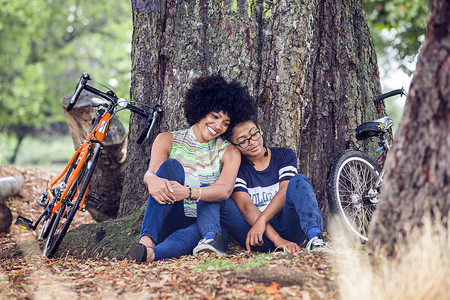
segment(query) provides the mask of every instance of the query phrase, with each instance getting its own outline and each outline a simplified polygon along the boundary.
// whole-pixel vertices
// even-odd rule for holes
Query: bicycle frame
[[[68,179],[67,184],[58,202],[52,209],[52,213],[57,213],[61,206],[61,202],[65,199],[68,192],[70,188],[73,184],[83,166],[88,154],[88,148],[95,143],[102,143],[105,137],[107,131],[109,127],[109,123],[113,115],[111,112],[106,111],[101,118],[90,132],[85,140],[77,150],[61,174],[52,182],[47,190],[47,194],[52,202],[54,198],[52,191],[53,187],[57,184],[77,158],[77,165],[76,169],[72,172]],[[84,204],[85,199],[86,195],[88,189],[86,189],[79,207],[78,209],[81,210]],[[74,198],[78,197],[76,193]]]
[[[377,160],[378,164],[382,166],[380,173],[376,178],[372,186],[367,192],[367,196],[368,196],[371,203],[376,204],[379,202],[379,189],[380,189],[383,182],[383,178],[385,173],[385,160],[388,153],[390,149],[390,146],[386,139],[385,139],[383,135],[379,144],[381,147],[376,150],[379,151],[383,151],[383,152]]]

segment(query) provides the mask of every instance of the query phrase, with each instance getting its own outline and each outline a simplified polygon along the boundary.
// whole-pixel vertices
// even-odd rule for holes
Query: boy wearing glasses
[[[288,148],[265,147],[263,139],[263,132],[255,119],[251,117],[249,119],[236,125],[226,138],[240,150],[242,158],[234,189],[230,199],[216,203],[198,203],[198,227],[204,238],[199,243],[193,252],[207,251],[225,255],[226,244],[222,244],[221,235],[225,243],[228,232],[248,251],[252,250],[264,252],[279,249],[293,253],[300,251],[299,245],[308,239],[307,250],[327,250],[328,246],[322,235],[322,218],[312,186],[308,178],[301,174],[297,174],[297,159],[294,151]]]

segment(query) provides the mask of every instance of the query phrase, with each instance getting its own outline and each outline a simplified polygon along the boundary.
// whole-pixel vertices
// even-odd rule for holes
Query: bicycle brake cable
[[[145,103],[140,101],[127,100],[124,98],[122,99],[125,99],[128,103],[133,104],[133,103],[148,107],[149,108],[154,108],[154,106]],[[91,81],[99,85],[104,87],[110,91],[114,93],[109,87],[103,84],[96,81],[91,77]],[[120,111],[123,109],[119,110]]]
[[[156,105],[152,105],[139,101],[133,101],[132,100],[128,101],[130,104],[135,103],[140,105],[145,106],[149,108],[155,108]]]
[[[94,78],[93,80],[91,76],[91,81],[105,88],[109,91],[113,92],[114,93],[111,89],[112,88],[110,88],[107,86],[94,80]]]

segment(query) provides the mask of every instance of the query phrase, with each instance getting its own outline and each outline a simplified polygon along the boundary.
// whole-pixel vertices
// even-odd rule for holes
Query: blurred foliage
[[[364,5],[375,48],[381,68],[387,73],[397,66],[391,66],[391,61],[392,57],[402,61],[399,66],[403,71],[409,75],[414,71],[415,66],[414,61],[419,49],[423,42],[426,28],[426,20],[428,13],[428,1],[420,0],[364,0]]]
[[[112,0],[107,3],[83,0],[31,0],[27,1],[9,0],[0,0],[0,134],[7,134],[1,141],[15,141],[18,145],[26,135],[54,133],[66,128],[64,115],[59,102],[63,97],[72,93],[81,73],[88,72],[99,82],[109,84],[119,96],[129,97],[131,62],[130,58],[132,29],[131,6],[129,1]],[[368,20],[381,68],[387,71],[395,67],[391,62],[391,56],[402,61],[403,69],[409,73],[412,69],[406,65],[414,59],[422,43],[425,30],[428,7],[427,1],[413,0],[364,0]],[[16,153],[19,149],[11,150],[9,145],[9,153]]]
[[[60,101],[63,97],[72,93],[82,72],[88,72],[99,82],[109,84],[119,96],[129,97],[131,62],[130,58],[132,29],[131,8],[129,1],[110,0],[106,6],[104,2],[81,0],[31,0],[27,1],[9,0],[0,0],[0,132],[5,133],[10,137],[16,137],[19,142],[25,135],[59,131],[65,120]]]
[[[395,133],[396,133],[399,126],[399,124],[403,114],[404,98],[405,97],[401,98],[398,96],[397,97],[389,99],[385,101],[386,111],[386,115],[393,119],[394,123],[392,127],[393,138],[394,136],[395,138]]]

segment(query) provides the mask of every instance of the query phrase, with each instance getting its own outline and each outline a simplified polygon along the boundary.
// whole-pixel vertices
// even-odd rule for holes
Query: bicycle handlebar
[[[386,98],[391,97],[397,95],[406,95],[405,91],[402,87],[401,89],[397,89],[386,93],[375,96],[374,99],[375,102],[378,102],[385,99]]]
[[[140,144],[142,143],[145,138],[148,138],[151,131],[160,113],[161,115],[162,111],[162,110],[158,104],[153,110],[153,113],[147,117],[147,122],[138,139],[137,138],[137,143]]]
[[[76,103],[81,92],[85,87],[85,85],[90,78],[89,74],[85,73],[84,72],[81,76],[79,81],[76,87],[76,89],[70,100],[70,101],[66,109],[68,111],[72,110]]]
[[[83,89],[84,89],[96,95],[104,98],[110,101],[115,105],[119,104],[118,103],[118,99],[116,95],[110,90],[106,93],[101,91],[94,87],[87,85],[88,80],[91,80],[89,73],[83,73],[80,78],[75,91],[70,100],[69,104],[66,109],[68,111],[72,110],[76,103]],[[155,123],[158,117],[163,111],[159,105],[156,105],[153,110],[152,115],[146,111],[131,105],[127,104],[125,108],[143,117],[147,118],[147,122],[139,137],[137,141],[138,144],[141,144],[146,137],[148,138],[149,134]]]

